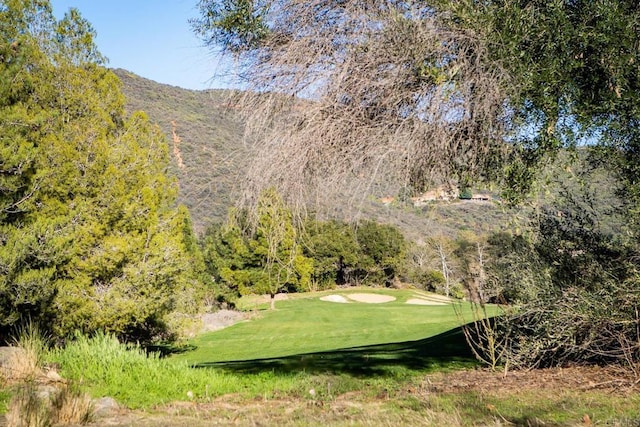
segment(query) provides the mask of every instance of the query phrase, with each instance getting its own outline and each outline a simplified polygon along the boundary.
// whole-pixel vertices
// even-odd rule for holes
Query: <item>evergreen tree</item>
[[[74,8],[57,22],[46,0],[12,0],[0,2],[0,332],[6,332],[24,319],[41,322],[56,336],[65,336],[75,330],[90,332],[100,329],[114,332],[127,339],[148,339],[165,329],[164,315],[175,307],[175,293],[195,285],[194,265],[199,265],[193,246],[189,247],[188,211],[175,208],[176,183],[167,175],[168,159],[167,145],[161,132],[141,112],[125,118],[124,101],[117,77],[100,65],[103,60],[92,41],[96,33]]]
[[[246,212],[231,210],[227,223],[219,227],[211,228],[204,242],[204,250],[208,268],[215,278],[225,282],[230,289],[240,295],[254,294],[270,295],[272,309],[275,304],[275,295],[283,291],[293,292],[310,290],[314,267],[313,259],[304,255],[297,231],[293,224],[291,212],[274,189],[269,189],[262,194],[258,203],[256,226],[254,230],[248,232],[242,224],[247,222]]]
[[[303,248],[306,256],[313,259],[314,267],[312,278],[315,289],[327,289],[337,285],[347,284],[352,280],[358,264],[361,253],[353,228],[346,223],[335,220],[327,221],[309,220],[305,227],[306,235],[305,244]]]
[[[360,254],[358,265],[358,273],[359,279],[366,283],[390,285],[396,279],[403,264],[406,251],[406,242],[401,232],[395,226],[384,224],[379,224],[373,221],[364,221],[356,228],[356,236],[360,249]]]

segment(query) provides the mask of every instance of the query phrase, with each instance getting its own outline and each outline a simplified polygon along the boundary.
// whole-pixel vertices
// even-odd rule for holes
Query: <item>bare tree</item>
[[[331,1],[325,0],[273,0],[263,11],[263,22],[269,22],[269,31],[261,32],[259,43],[245,45],[253,48],[238,51],[239,70],[248,87],[237,103],[245,113],[248,140],[255,142],[256,154],[245,185],[245,203],[254,204],[263,188],[275,186],[294,207],[338,193],[354,201],[375,189],[385,188],[387,192],[407,187],[419,191],[437,183],[489,177],[498,172],[507,150],[503,137],[507,121],[504,108],[506,77],[497,66],[488,67],[487,53],[480,38],[471,31],[454,29],[421,2],[392,2],[376,0]]]
[[[452,239],[447,236],[441,234],[432,237],[427,240],[427,244],[433,250],[436,260],[439,261],[439,266],[444,279],[444,293],[448,298],[451,293],[451,286],[453,270],[452,267],[455,247],[454,247]]]

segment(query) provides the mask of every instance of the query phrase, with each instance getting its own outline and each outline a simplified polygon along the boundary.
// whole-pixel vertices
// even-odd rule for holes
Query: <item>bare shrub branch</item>
[[[374,190],[392,192],[408,186],[412,191],[422,191],[432,185],[471,179],[494,178],[507,153],[503,138],[507,125],[504,109],[506,78],[499,68],[488,68],[485,50],[479,37],[471,32],[451,29],[427,8],[400,6],[376,0],[335,2],[323,0],[285,0],[273,5],[267,17],[273,28],[259,49],[247,53],[243,76],[250,87],[238,101],[245,114],[247,135],[257,151],[244,189],[244,203],[254,204],[262,189],[273,186],[294,206],[335,194],[355,199]]]

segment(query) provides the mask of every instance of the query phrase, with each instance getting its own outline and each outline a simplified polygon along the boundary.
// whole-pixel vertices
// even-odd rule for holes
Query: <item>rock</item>
[[[37,396],[40,400],[45,401],[51,401],[54,396],[58,393],[59,393],[59,389],[57,387],[50,385],[39,385],[37,388]]]
[[[19,357],[24,354],[24,350],[18,347],[6,346],[0,346],[0,367],[4,366],[7,363],[14,357]]]
[[[94,415],[99,417],[102,416],[107,416],[114,413],[119,409],[119,405],[115,399],[111,397],[103,397],[93,401]]]

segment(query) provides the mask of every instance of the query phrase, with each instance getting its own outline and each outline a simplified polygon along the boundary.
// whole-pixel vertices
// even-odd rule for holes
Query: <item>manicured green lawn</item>
[[[432,355],[443,355],[442,343],[437,340],[431,343],[424,341],[456,329],[461,323],[453,305],[407,305],[406,300],[416,297],[416,292],[409,290],[360,290],[355,291],[338,291],[301,295],[293,299],[277,302],[275,310],[261,309],[255,312],[255,318],[216,332],[204,334],[193,340],[194,350],[174,357],[179,360],[186,360],[191,364],[203,366],[221,362],[263,360],[320,353],[350,352],[359,351],[365,359],[368,353],[376,353],[376,357],[382,357],[381,352],[386,352],[389,359],[393,359],[396,353],[402,349],[405,353],[419,345],[424,356],[429,356],[429,349],[422,347],[432,345]],[[342,303],[322,301],[319,297],[330,294],[345,295],[351,293],[376,293],[394,296],[396,301],[376,304],[356,302]],[[466,303],[458,303],[457,310],[462,310],[466,319],[471,319],[470,308]],[[468,356],[466,349],[462,348],[460,356]],[[456,345],[460,346],[460,340],[456,337]],[[447,354],[454,357],[455,350]],[[413,354],[414,360],[419,355]]]

